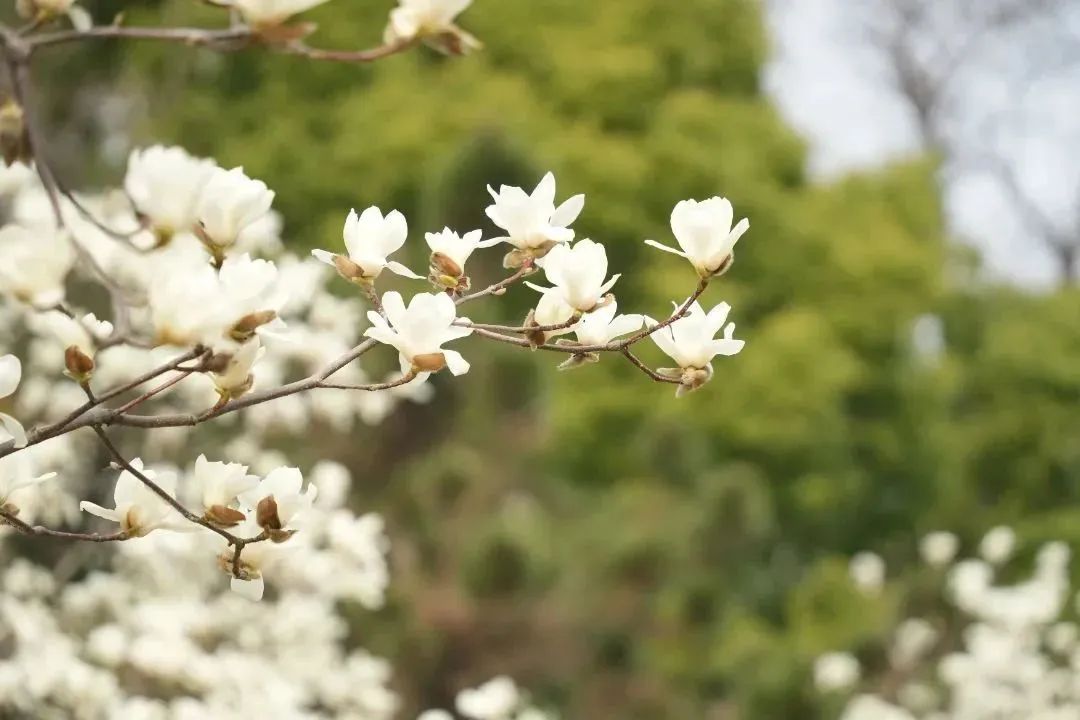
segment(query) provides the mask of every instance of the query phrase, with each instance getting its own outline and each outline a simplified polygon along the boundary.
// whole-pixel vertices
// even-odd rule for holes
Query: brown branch
[[[655,381],[674,384],[681,384],[681,380],[672,378],[666,377],[653,370],[646,365],[638,358],[634,354],[628,347],[624,347],[621,351],[622,355],[626,357],[632,364]]]
[[[381,383],[377,383],[361,385],[331,384],[333,383],[318,382],[315,387],[319,389],[327,389],[348,390],[373,392],[386,390],[402,386],[409,383],[417,377],[417,372],[411,369],[409,372],[394,380]]]
[[[41,526],[31,525],[19,519],[12,513],[0,508],[0,525],[6,524],[21,534],[29,536],[46,537],[61,539],[98,543],[117,542],[130,539],[131,535],[126,531],[121,531],[106,535],[55,530]]]
[[[492,295],[500,295],[504,292],[506,288],[518,281],[532,274],[536,271],[532,261],[528,261],[516,272],[512,275],[481,290],[455,298],[455,304],[459,306],[473,300]]]
[[[177,384],[193,374],[196,371],[190,369],[184,371],[133,399],[116,410],[117,413],[122,414],[127,412],[161,393]]]

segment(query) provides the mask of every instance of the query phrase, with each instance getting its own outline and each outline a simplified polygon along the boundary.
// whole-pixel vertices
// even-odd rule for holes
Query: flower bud
[[[445,368],[446,364],[445,356],[441,353],[430,353],[426,354],[416,355],[412,357],[412,368],[418,372],[437,372]]]
[[[532,348],[535,349],[542,345],[546,342],[546,335],[542,330],[536,329],[525,332],[525,337],[529,342]],[[535,310],[531,309],[527,315],[525,321],[524,326],[528,328],[539,328],[540,326],[535,317]]]
[[[369,284],[373,278],[368,277],[361,266],[346,256],[342,255],[333,255],[333,263],[340,276],[350,282],[358,284]]]
[[[65,351],[64,357],[67,374],[74,380],[81,384],[87,382],[90,378],[95,368],[94,360],[87,355],[75,345],[71,345]]]
[[[245,343],[255,335],[255,331],[260,327],[273,321],[278,317],[276,312],[272,310],[265,310],[251,313],[240,319],[228,332],[228,337],[240,343]]]
[[[246,517],[241,511],[221,505],[214,505],[207,509],[203,517],[216,526],[225,528],[235,526],[244,521]]]
[[[256,508],[256,521],[259,526],[268,531],[278,530],[282,530],[282,524],[278,512],[278,507],[275,499],[272,494],[260,500]]]
[[[20,511],[19,507],[10,502],[6,502],[1,504],[0,505],[0,509],[5,513],[14,517],[17,517]]]

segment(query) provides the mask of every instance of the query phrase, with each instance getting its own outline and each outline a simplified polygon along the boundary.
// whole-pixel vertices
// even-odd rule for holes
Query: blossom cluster
[[[924,537],[919,548],[927,571],[943,581],[943,594],[949,608],[940,614],[906,618],[896,628],[887,651],[888,667],[864,677],[860,662],[850,652],[832,652],[818,658],[814,668],[814,681],[821,692],[851,694],[842,715],[843,720],[1039,720],[1061,720],[1080,716],[1080,628],[1073,619],[1080,608],[1080,598],[1070,588],[1070,551],[1064,542],[1047,542],[1035,552],[1033,572],[1025,578],[1007,583],[997,578],[1014,573],[1016,535],[1004,525],[990,530],[978,545],[978,557],[956,560],[961,542],[949,532],[934,532]],[[879,557],[865,553],[852,567],[852,578],[862,592],[879,593],[885,589],[885,566]],[[882,573],[866,571],[873,563]]]

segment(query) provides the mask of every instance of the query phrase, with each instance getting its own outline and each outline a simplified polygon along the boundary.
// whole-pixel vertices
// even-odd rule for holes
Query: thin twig
[[[29,536],[48,537],[60,539],[99,543],[116,542],[130,539],[131,535],[126,531],[120,531],[106,535],[55,530],[41,526],[31,525],[17,518],[14,514],[0,508],[0,525],[7,524],[19,533]]]

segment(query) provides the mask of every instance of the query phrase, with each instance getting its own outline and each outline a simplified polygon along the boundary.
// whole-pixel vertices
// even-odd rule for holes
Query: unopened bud
[[[80,383],[84,383],[88,381],[95,368],[94,360],[73,344],[67,348],[64,355],[66,371],[71,378]]]
[[[278,507],[274,496],[270,495],[259,501],[256,510],[256,521],[258,525],[268,531],[277,530],[282,530],[282,524],[278,514]]]
[[[233,527],[244,521],[246,516],[239,510],[221,505],[214,505],[207,509],[204,516],[206,520],[219,527]]]
[[[258,328],[273,321],[278,317],[276,312],[272,310],[265,310],[248,314],[239,320],[228,332],[227,336],[236,341],[242,343],[246,342],[252,338]]]
[[[0,510],[9,515],[15,517],[17,517],[20,511],[20,508],[14,504],[10,502],[6,502],[4,503],[0,503]]]
[[[266,531],[270,540],[276,544],[282,543],[288,540],[295,534],[296,530],[275,530],[271,529]]]
[[[518,269],[522,267],[527,257],[520,249],[513,249],[504,255],[502,266],[506,269]]]
[[[439,352],[416,355],[412,357],[412,368],[418,372],[437,372],[445,368],[446,362],[444,354]]]
[[[23,108],[15,100],[9,100],[0,105],[0,151],[8,167],[18,161],[30,162],[32,155],[28,132],[25,122]]]
[[[525,336],[534,350],[546,342],[546,335],[543,331],[538,329],[540,326],[535,317],[535,310],[530,310],[527,315],[524,323],[524,327],[529,328],[536,328],[526,331]]]

